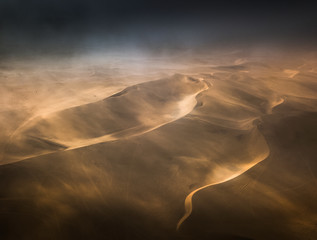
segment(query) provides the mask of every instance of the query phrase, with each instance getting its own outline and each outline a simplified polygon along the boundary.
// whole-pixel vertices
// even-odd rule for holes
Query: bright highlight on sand
[[[253,164],[252,162],[249,166],[243,166],[243,170],[238,171],[240,172],[235,173],[227,178],[223,180],[209,184],[208,184],[197,189],[193,191],[186,197],[184,205],[185,207],[185,211],[184,215],[179,221],[177,224],[176,230],[180,230],[179,229],[185,220],[191,215],[193,208],[192,199],[194,195],[194,194],[203,189],[216,185],[227,182],[239,176],[260,162],[264,160],[268,155],[269,154],[262,156],[255,160]],[[219,170],[220,172],[222,171],[220,170]]]

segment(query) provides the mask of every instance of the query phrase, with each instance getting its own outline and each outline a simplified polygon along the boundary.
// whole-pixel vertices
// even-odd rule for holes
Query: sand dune
[[[201,92],[207,89],[208,85],[204,81],[181,75],[175,75],[173,77],[156,81],[144,83],[132,86],[103,100],[89,104],[42,115],[28,121],[13,134],[6,147],[4,156],[2,162],[7,163],[49,153],[60,150],[69,150],[87,146],[103,142],[112,141],[142,134],[155,129],[163,125],[176,120],[191,112],[197,103],[195,97]]]
[[[120,61],[120,65],[132,66],[125,71],[106,62],[87,67],[83,66],[65,70],[57,69],[43,73],[20,68],[2,73],[8,80],[0,82],[2,95],[0,122],[2,128],[0,132],[1,163],[0,170],[0,223],[6,230],[0,232],[0,237],[6,239],[105,239],[181,239],[316,239],[315,223],[317,218],[316,200],[316,117],[317,107],[316,62],[314,58],[302,57],[267,58],[263,55],[243,54],[239,52],[212,56],[192,56],[169,59],[159,58],[155,60],[138,59],[132,62],[127,59]],[[19,72],[28,77],[18,79]]]
[[[266,159],[269,155],[269,149],[267,152],[263,152],[252,161],[248,164],[240,166],[237,164],[234,172],[226,178],[219,181],[212,182],[201,187],[196,189],[189,194],[187,196],[185,200],[185,212],[183,217],[178,221],[176,229],[178,230],[181,226],[184,221],[191,215],[192,211],[192,199],[195,193],[205,188],[224,183],[233,179],[241,175],[256,165],[260,162]],[[254,127],[254,121],[260,118],[254,118],[242,120],[235,120],[229,123],[231,121],[223,118],[221,120],[209,122],[211,121],[209,119],[208,124],[215,124],[219,126],[223,126],[236,129],[246,130]],[[267,112],[271,113],[273,109],[284,102],[283,97],[281,99],[271,103],[271,109]],[[197,120],[206,121],[201,119],[198,116]],[[221,173],[222,169],[217,169]]]

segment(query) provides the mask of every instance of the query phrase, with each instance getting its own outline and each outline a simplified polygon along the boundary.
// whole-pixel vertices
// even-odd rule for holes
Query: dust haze
[[[161,240],[232,239],[317,239],[317,162],[317,55],[316,42],[317,4],[311,1],[294,3],[283,1],[245,2],[229,1],[143,1],[102,1],[2,0],[0,6],[0,239],[10,240],[59,239]]]

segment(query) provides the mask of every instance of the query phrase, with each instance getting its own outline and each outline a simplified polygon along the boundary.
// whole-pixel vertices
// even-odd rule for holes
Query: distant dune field
[[[257,52],[232,51],[211,55],[186,55],[163,57],[144,56],[133,60],[119,56],[82,59],[71,63],[64,59],[59,62],[8,62],[0,65],[0,180],[0,225],[4,226],[0,233],[0,239],[234,239],[317,239],[317,147],[317,59],[314,53],[298,54],[296,58],[286,54],[272,56]]]

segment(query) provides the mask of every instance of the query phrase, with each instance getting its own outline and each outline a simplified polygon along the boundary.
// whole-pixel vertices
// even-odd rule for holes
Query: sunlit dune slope
[[[71,149],[82,147],[102,142],[111,141],[126,137],[134,136],[152,130],[172,121],[180,118],[192,111],[196,104],[196,95],[208,88],[207,84],[203,81],[182,75],[175,75],[174,77],[140,84],[130,87],[103,100],[96,102],[39,116],[30,121],[12,135],[6,147],[5,151],[4,162],[13,161],[60,150]]]

